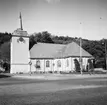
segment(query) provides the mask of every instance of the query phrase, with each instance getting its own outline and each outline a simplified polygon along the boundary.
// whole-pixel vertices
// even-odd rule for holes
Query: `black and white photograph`
[[[0,105],[107,105],[107,0],[0,0]]]

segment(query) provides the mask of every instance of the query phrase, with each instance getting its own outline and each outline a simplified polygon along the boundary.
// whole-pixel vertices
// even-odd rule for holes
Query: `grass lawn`
[[[86,79],[76,79],[58,80],[47,80],[23,79],[19,79],[8,77],[10,78],[1,78],[0,81],[0,105],[107,105],[107,77],[85,78]]]

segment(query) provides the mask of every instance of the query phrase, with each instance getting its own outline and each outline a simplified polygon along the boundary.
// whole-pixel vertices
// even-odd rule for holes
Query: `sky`
[[[38,32],[47,31],[53,35],[64,36],[77,37],[81,37],[85,39],[94,40],[99,40],[104,38],[107,39],[107,0],[0,0],[0,32],[8,32],[12,33],[15,30],[20,27],[19,14],[21,11],[23,23],[23,29],[27,31],[28,33],[29,34],[33,34],[31,33]]]

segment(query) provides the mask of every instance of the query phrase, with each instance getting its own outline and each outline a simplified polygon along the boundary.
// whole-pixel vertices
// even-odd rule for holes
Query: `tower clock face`
[[[23,37],[19,37],[17,41],[17,42],[21,42],[25,43],[25,41]]]

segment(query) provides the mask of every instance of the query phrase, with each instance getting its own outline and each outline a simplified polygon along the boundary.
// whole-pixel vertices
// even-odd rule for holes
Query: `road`
[[[69,78],[71,79],[53,80],[48,80],[30,79],[25,79],[13,78],[9,77],[7,78],[1,78],[0,81],[0,105],[107,105],[107,77],[83,78],[75,79]]]

